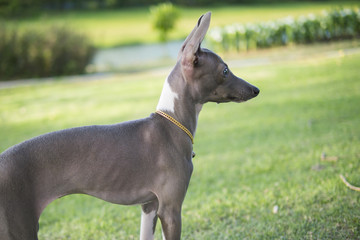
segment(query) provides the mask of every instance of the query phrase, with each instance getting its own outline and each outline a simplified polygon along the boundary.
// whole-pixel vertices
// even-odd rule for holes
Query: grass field
[[[158,41],[157,33],[152,29],[150,13],[148,8],[137,8],[133,9],[113,10],[95,11],[80,11],[42,13],[35,17],[14,21],[6,21],[7,24],[17,24],[22,30],[36,28],[41,29],[55,25],[64,25],[80,32],[87,34],[94,42],[97,47],[108,47],[121,45],[145,43],[153,43]],[[286,17],[290,15],[295,17],[311,13],[320,14],[322,10],[330,10],[336,6],[351,7],[360,6],[357,1],[337,1],[332,2],[303,2],[283,4],[249,5],[218,7],[188,8],[181,8],[181,18],[176,28],[170,35],[171,40],[184,38],[192,29],[196,20],[202,14],[208,11],[213,11],[212,27],[232,24],[236,22],[240,23],[266,21]]]
[[[360,193],[348,189],[340,180],[339,174],[345,175],[350,183],[360,186],[360,78],[359,74],[360,54],[346,56],[340,55],[331,58],[310,56],[295,60],[278,61],[270,65],[231,69],[237,74],[260,88],[262,93],[256,98],[244,104],[206,104],[200,116],[194,149],[197,155],[194,160],[194,171],[183,207],[183,239],[354,239],[360,239]],[[53,130],[91,124],[107,124],[148,116],[155,108],[167,72],[154,74],[142,73],[127,75],[115,75],[100,81],[69,81],[65,78],[5,89],[0,89],[0,151],[25,139]],[[41,217],[39,237],[44,240],[73,239],[138,239],[140,220],[140,208],[136,206],[127,207],[114,205],[87,196],[73,195],[55,201],[48,206]],[[331,157],[337,157],[336,161],[320,160],[322,152]],[[158,225],[156,239],[161,239],[160,225]]]

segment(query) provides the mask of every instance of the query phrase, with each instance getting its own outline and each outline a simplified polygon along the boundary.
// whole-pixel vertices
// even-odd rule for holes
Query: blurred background
[[[0,50],[1,54],[0,65],[0,80],[18,79],[103,72],[126,71],[137,71],[155,67],[172,65],[176,60],[177,53],[182,41],[191,30],[195,19],[205,12],[211,10],[214,15],[211,26],[211,30],[206,39],[204,45],[215,50],[228,53],[242,53],[265,48],[351,39],[359,38],[359,14],[357,1],[298,1],[280,0],[276,1],[264,0],[226,0],[221,2],[209,0],[193,1],[181,0],[163,3],[159,0],[134,0],[130,1],[114,0],[93,0],[89,1],[73,0],[44,1],[40,0],[3,0],[0,5]]]
[[[245,103],[206,104],[201,112],[195,138],[194,150],[197,156],[193,159],[194,170],[183,208],[182,239],[219,240],[232,239],[360,239],[360,195],[343,184],[340,174],[352,185],[360,187],[360,1],[224,0],[176,0],[167,2],[154,0],[0,0],[0,152],[24,140],[52,131],[85,125],[110,124],[146,117],[155,110],[164,81],[174,65],[182,42],[193,28],[202,14],[212,10],[211,25],[202,46],[213,50],[225,60],[233,73],[260,88],[259,96]],[[40,219],[39,239],[138,239],[141,212],[138,206],[118,206],[84,195],[71,195],[55,201],[46,208]],[[158,223],[155,239],[161,239],[161,227]]]

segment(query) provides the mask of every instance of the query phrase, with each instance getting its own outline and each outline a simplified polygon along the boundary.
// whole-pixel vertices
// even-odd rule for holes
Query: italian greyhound
[[[140,239],[145,240],[153,239],[157,218],[161,220],[163,240],[179,240],[181,235],[181,209],[193,169],[192,159],[193,155],[193,137],[195,133],[200,110],[205,102],[242,102],[259,95],[259,89],[234,75],[220,57],[211,51],[200,47],[210,24],[211,13],[209,12],[202,16],[181,47],[176,65],[165,81],[156,112],[147,118],[110,125],[80,127],[53,132],[33,138],[10,148],[0,155],[0,240],[37,240],[38,222],[41,213],[50,202],[65,195],[78,193],[90,195],[112,203],[127,205],[140,204],[142,208]]]

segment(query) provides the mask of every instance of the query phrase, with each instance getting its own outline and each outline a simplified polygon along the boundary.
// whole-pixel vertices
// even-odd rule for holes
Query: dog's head
[[[201,44],[205,36],[210,24],[211,12],[208,12],[200,17],[195,27],[184,42],[179,53],[178,59],[184,79],[191,85],[191,94],[195,101],[202,104],[206,102],[243,102],[255,97],[260,93],[258,88],[235,76],[230,70],[227,64],[215,53],[207,49],[201,48]]]

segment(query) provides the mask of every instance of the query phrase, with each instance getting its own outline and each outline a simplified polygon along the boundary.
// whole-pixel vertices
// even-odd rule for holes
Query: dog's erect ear
[[[183,65],[193,65],[194,61],[196,61],[196,54],[200,47],[201,43],[203,40],[209,27],[210,23],[211,16],[211,12],[207,12],[206,14],[202,15],[199,19],[197,24],[190,34],[188,36],[184,42],[180,51],[179,56],[179,60],[181,57],[181,61]]]

